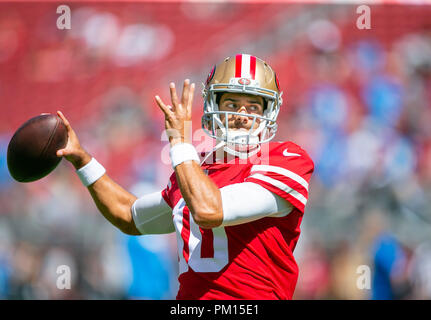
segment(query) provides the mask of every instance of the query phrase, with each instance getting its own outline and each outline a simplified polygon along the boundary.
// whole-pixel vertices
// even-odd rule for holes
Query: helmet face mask
[[[237,155],[252,150],[258,151],[260,144],[268,142],[274,137],[277,130],[277,126],[276,121],[282,101],[277,78],[274,71],[264,61],[249,55],[241,54],[231,58],[226,58],[223,62],[212,69],[208,77],[203,91],[204,103],[204,113],[202,117],[202,127],[207,134],[218,142],[225,142],[225,152]],[[228,92],[261,96],[265,102],[265,107],[262,115],[256,114],[247,114],[230,111],[220,111],[216,97]],[[228,127],[228,119],[230,115],[238,115],[250,117],[253,123],[248,131],[240,130],[236,130]],[[260,124],[254,129],[256,121]],[[221,116],[224,116],[223,122]]]

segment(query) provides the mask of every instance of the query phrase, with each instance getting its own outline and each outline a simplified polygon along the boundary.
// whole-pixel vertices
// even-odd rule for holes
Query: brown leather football
[[[62,120],[57,115],[47,114],[45,113],[30,119],[23,124],[14,134],[8,146],[7,155],[7,161],[9,172],[14,179],[19,182],[30,182],[38,180],[46,176],[56,168],[62,158],[56,156],[56,151],[66,146],[68,138],[67,130]]]

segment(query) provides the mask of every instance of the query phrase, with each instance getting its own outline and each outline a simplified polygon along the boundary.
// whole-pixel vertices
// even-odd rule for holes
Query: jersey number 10
[[[188,270],[188,266],[196,272],[217,272],[227,265],[228,261],[228,245],[226,233],[224,227],[219,227],[211,229],[202,229],[195,223],[191,214],[182,197],[173,209],[174,223],[176,229],[179,257],[179,273],[182,274]]]

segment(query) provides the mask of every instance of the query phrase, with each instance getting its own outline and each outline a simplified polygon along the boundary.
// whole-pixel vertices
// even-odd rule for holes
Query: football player
[[[305,151],[293,142],[270,142],[277,130],[277,118],[282,102],[282,93],[275,73],[269,65],[257,57],[245,54],[238,54],[214,66],[208,77],[203,91],[204,105],[202,124],[204,129],[216,142],[215,148],[200,158],[186,132],[185,124],[191,120],[191,111],[195,86],[188,79],[184,81],[182,93],[178,98],[174,82],[170,84],[171,105],[167,105],[157,95],[154,100],[163,112],[171,146],[170,153],[173,171],[166,189],[137,198],[110,179],[102,165],[81,147],[75,133],[62,113],[58,113],[65,123],[69,133],[68,145],[57,152],[58,156],[63,156],[74,165],[81,180],[88,189],[101,213],[113,224],[125,233],[132,235],[159,234],[176,232],[177,238],[179,265],[179,290],[176,299],[291,299],[297,282],[298,268],[293,253],[300,234],[300,226],[308,196],[310,178],[315,166]]]

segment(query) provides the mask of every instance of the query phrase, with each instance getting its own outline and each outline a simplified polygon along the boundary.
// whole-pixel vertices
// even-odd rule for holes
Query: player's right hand
[[[77,170],[82,167],[86,164],[91,160],[91,156],[81,147],[80,143],[76,134],[70,125],[68,121],[61,111],[57,111],[58,116],[62,119],[66,127],[68,134],[68,140],[65,148],[57,150],[56,155],[59,157],[63,157],[72,163]]]

